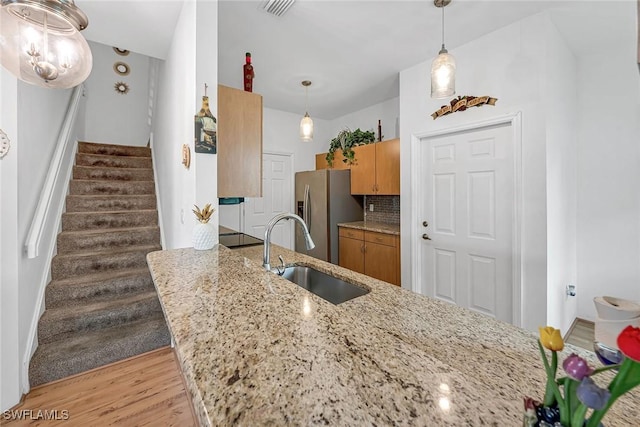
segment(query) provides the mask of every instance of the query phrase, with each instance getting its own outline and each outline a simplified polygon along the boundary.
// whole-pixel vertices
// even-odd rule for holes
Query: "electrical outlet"
[[[566,288],[566,294],[571,297],[576,296],[576,286],[573,284],[569,283]]]
[[[372,213],[374,210],[374,204],[369,204],[369,209]]]

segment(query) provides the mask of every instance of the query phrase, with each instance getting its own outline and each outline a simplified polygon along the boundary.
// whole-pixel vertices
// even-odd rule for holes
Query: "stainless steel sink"
[[[369,290],[346,282],[309,267],[303,266],[291,266],[285,268],[283,277],[307,290],[336,305],[349,300],[369,293]]]

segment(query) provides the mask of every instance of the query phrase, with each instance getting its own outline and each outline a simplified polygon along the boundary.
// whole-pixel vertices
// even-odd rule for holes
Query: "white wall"
[[[268,108],[264,108],[263,113],[263,151],[269,151],[281,153],[293,153],[294,157],[294,172],[311,170],[315,170],[315,154],[328,151],[331,135],[329,122],[325,120],[316,118],[312,118],[314,123],[314,137],[312,142],[301,142],[299,134],[300,122],[302,118],[302,114],[296,114]]]
[[[640,301],[640,118],[640,78],[636,62],[635,40],[621,40],[617,45],[608,46],[606,52],[597,53],[579,58],[578,84],[578,101],[575,107],[579,110],[578,177],[577,251],[578,257],[578,317],[595,320],[593,297],[607,295]]]
[[[363,109],[332,120],[330,124],[332,138],[336,136],[338,132],[347,127],[352,130],[359,128],[364,131],[373,131],[376,136],[376,141],[378,136],[378,120],[381,120],[383,140],[392,139],[399,137],[399,97],[390,99]],[[324,151],[328,151],[328,140],[327,147]]]
[[[542,94],[545,66],[545,41],[544,30],[549,24],[548,18],[538,15],[518,22],[484,36],[470,43],[450,50],[457,60],[456,86],[458,94],[479,96],[488,95],[498,98],[497,105],[471,109],[434,120],[429,116],[445,102],[429,98],[431,58],[400,73],[400,109],[401,167],[401,193],[408,196],[412,190],[411,173],[411,139],[416,135],[440,130],[459,125],[468,124],[503,115],[522,112],[522,177],[523,195],[522,256],[524,260],[522,273],[523,283],[522,306],[523,328],[534,329],[546,323],[546,282],[547,272],[545,146],[546,140],[544,101]],[[412,283],[411,242],[411,197],[401,197],[401,238],[403,287],[410,288]]]
[[[196,44],[196,97],[192,110],[191,123],[193,127],[193,115],[200,110],[204,93],[204,85],[207,84],[210,109],[213,115],[217,118],[217,26],[211,23],[217,23],[218,17],[218,1],[197,2]],[[196,171],[196,204],[201,208],[209,202],[212,206],[217,206],[217,154],[194,153],[194,160]],[[217,229],[219,221],[219,210],[211,216],[210,223]],[[189,215],[192,220],[195,225],[195,216]]]
[[[577,203],[577,113],[576,104],[578,92],[577,85],[577,61],[555,26],[552,24],[545,27],[546,43],[544,95],[547,106],[546,122],[547,204],[547,323],[561,330],[563,334],[567,332],[576,316],[578,298],[567,296],[566,289],[568,285],[577,283],[576,239]]]
[[[161,67],[156,108],[153,126],[153,153],[159,188],[158,200],[162,211],[162,226],[167,249],[192,246],[192,231],[194,221],[191,209],[196,200],[196,179],[195,166],[187,170],[181,163],[181,149],[183,144],[189,144],[192,155],[194,148],[193,136],[194,130],[193,117],[195,112],[196,98],[196,3],[190,0],[185,2],[176,26],[172,44],[166,60]],[[211,24],[214,29],[216,24]]]
[[[0,162],[0,323],[0,410],[4,411],[18,403],[21,396],[21,352],[19,332],[19,272],[20,244],[18,238],[18,159],[19,147],[18,143],[17,92],[18,85],[17,79],[8,73],[4,68],[0,68],[0,127],[7,135],[12,145],[9,152]]]
[[[90,75],[85,83],[87,96],[86,113],[86,133],[84,137],[87,141],[125,145],[145,146],[149,140],[150,127],[148,123],[148,102],[150,57],[132,52],[126,56],[118,55],[111,46],[89,41],[93,56],[93,67]],[[114,71],[113,67],[116,62],[124,62],[130,67],[130,73],[126,76],[121,76]],[[114,85],[118,82],[123,82],[129,85],[130,91],[125,95],[115,92]]]

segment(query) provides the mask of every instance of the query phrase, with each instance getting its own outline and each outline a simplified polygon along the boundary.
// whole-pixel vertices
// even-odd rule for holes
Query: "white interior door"
[[[291,155],[270,153],[263,153],[263,197],[257,198],[245,198],[244,233],[263,239],[266,225],[275,215],[284,212],[293,212],[293,183],[292,160]],[[292,250],[294,246],[291,221],[280,221],[274,228],[271,235],[271,242]]]
[[[514,154],[511,125],[500,125],[421,140],[420,146],[422,165],[420,196],[422,230],[421,243],[422,262],[421,287],[426,294],[511,323],[513,278],[512,254],[514,222]]]

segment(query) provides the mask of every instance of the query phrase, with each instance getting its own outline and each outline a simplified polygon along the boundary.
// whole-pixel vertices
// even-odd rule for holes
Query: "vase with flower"
[[[563,350],[564,343],[559,330],[549,327],[540,328],[539,349],[547,376],[546,388],[543,402],[537,402],[529,398],[525,398],[524,427],[601,427],[604,416],[618,398],[640,384],[640,328],[628,326],[620,334],[617,339],[617,344],[621,352],[625,357],[621,363],[596,369],[590,366],[587,361],[576,354],[572,354],[563,361],[562,367],[566,375],[557,379],[558,363],[558,352]],[[599,373],[614,369],[618,371],[607,387],[602,387],[594,380]],[[547,350],[551,351],[551,360],[547,355]]]

